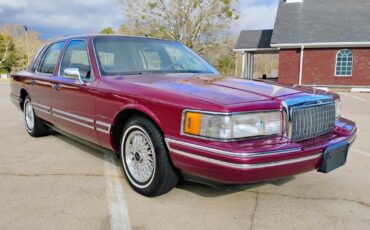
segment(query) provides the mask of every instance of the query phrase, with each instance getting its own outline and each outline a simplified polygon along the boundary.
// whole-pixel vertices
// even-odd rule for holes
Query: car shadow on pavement
[[[218,197],[227,195],[244,191],[252,190],[261,186],[269,184],[276,186],[281,186],[295,179],[295,176],[290,176],[271,181],[267,181],[247,184],[237,185],[209,185],[198,183],[199,182],[182,181],[177,185],[177,189],[184,190],[204,197]]]
[[[80,150],[90,154],[93,156],[98,158],[110,164],[114,164],[115,166],[120,167],[120,162],[117,157],[117,155],[113,152],[107,149],[98,149],[87,144],[78,141],[74,139],[57,132],[53,132],[52,135],[53,137],[57,138],[62,141],[79,149]],[[106,157],[106,154],[112,154],[114,161],[108,160],[110,159]]]
[[[277,180],[254,183],[239,185],[207,185],[207,184],[190,181],[181,180],[176,187],[178,189],[190,192],[198,195],[204,197],[218,197],[240,192],[245,191],[252,190],[259,187],[264,185],[271,184],[275,186],[280,186],[291,181],[295,179],[295,176],[288,177],[276,179]],[[91,155],[117,167],[121,167],[120,159],[117,158],[116,154],[109,150],[100,150],[96,148],[86,144],[64,135],[57,132],[53,132],[52,136],[62,141],[79,149],[84,152],[91,154]],[[105,154],[112,154],[113,160],[108,160]],[[121,172],[123,176],[123,171],[121,171]]]

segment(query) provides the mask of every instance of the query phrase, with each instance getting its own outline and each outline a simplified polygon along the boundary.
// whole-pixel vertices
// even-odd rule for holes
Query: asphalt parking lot
[[[329,174],[311,172],[277,181],[255,184],[236,189],[221,190],[191,183],[181,184],[168,194],[154,198],[146,198],[134,192],[129,186],[120,167],[119,161],[109,153],[103,153],[58,134],[40,138],[32,138],[26,133],[23,123],[22,113],[13,106],[9,99],[9,82],[1,81],[0,89],[0,229],[187,229],[364,229],[370,229],[370,94],[341,93],[344,116],[357,122],[358,128],[358,137],[351,149],[347,165]]]

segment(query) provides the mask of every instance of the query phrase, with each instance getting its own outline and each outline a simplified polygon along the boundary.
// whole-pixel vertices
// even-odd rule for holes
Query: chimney
[[[299,3],[303,2],[303,0],[285,0],[286,3]]]

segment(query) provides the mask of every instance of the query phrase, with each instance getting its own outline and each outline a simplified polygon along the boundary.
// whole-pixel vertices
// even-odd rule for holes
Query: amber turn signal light
[[[188,134],[197,135],[201,134],[200,133],[201,123],[201,114],[199,113],[191,112],[187,112],[185,117],[184,126],[184,132]]]

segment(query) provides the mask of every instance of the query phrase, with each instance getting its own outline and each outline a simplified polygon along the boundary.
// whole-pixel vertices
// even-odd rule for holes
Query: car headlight
[[[207,112],[193,111],[184,111],[183,123],[182,128],[182,132],[186,134],[217,139],[232,139],[276,134],[281,134],[283,129],[283,123],[282,114],[280,111],[262,112],[239,113],[235,114],[220,114]]]
[[[341,115],[341,103],[340,98],[336,98],[338,99],[335,99],[335,114],[336,118],[339,118]]]

